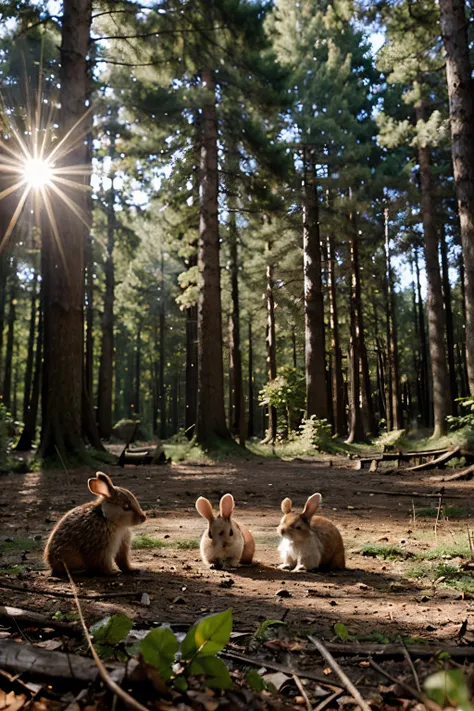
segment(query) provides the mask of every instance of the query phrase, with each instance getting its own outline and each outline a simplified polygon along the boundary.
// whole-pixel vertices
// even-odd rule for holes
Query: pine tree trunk
[[[316,179],[316,159],[313,152],[305,147],[303,156],[304,168],[303,231],[304,285],[305,327],[305,363],[306,385],[306,417],[314,415],[319,419],[328,419],[328,413],[325,346],[325,330],[321,267],[321,248],[319,222],[319,210]]]
[[[172,392],[171,415],[171,426],[172,436],[178,432],[179,424],[179,378],[177,373],[174,372],[172,382]]]
[[[37,328],[36,348],[33,379],[30,399],[29,404],[24,420],[24,425],[22,433],[16,447],[18,451],[30,451],[36,438],[36,427],[41,386],[42,361],[43,341],[43,325],[42,302],[42,289],[40,286],[38,323]]]
[[[420,361],[420,379],[423,398],[420,408],[421,420],[422,424],[427,425],[431,422],[431,412],[430,393],[428,373],[428,348],[426,330],[424,309],[421,291],[421,283],[418,250],[415,250],[416,287],[417,291],[418,317],[421,356]]]
[[[350,402],[350,423],[349,435],[347,439],[347,443],[352,443],[356,441],[362,441],[364,438],[364,431],[362,415],[360,403],[360,340],[359,336],[360,332],[358,322],[358,300],[360,297],[360,286],[358,256],[358,239],[357,230],[353,229],[351,224],[350,235],[350,254],[351,276],[350,305],[350,333],[349,356]]]
[[[218,202],[218,158],[217,145],[218,131],[214,77],[212,69],[204,69],[201,74],[201,80],[206,92],[206,97],[202,108],[201,123],[201,155],[199,181],[200,185],[200,215],[198,260],[199,276],[198,333],[198,393],[196,435],[197,441],[201,444],[209,443],[215,436],[225,438],[229,436],[226,425],[224,403],[224,385],[222,339],[222,320],[219,249]]]
[[[446,55],[446,68],[449,102],[451,133],[451,145],[454,175],[458,205],[465,270],[466,314],[466,338],[467,362],[470,394],[474,396],[474,83],[472,77],[468,31],[469,22],[466,13],[465,0],[439,0],[441,27]]]
[[[84,227],[68,207],[58,201],[55,205],[55,217],[60,246],[52,228],[42,231],[42,275],[44,287],[44,348],[42,441],[41,448],[43,457],[55,457],[58,450],[64,460],[70,455],[76,456],[83,451],[83,424],[82,417],[84,378],[83,367],[84,323]],[[73,128],[84,116],[87,91],[87,60],[91,19],[91,0],[64,0],[63,7],[60,80],[60,105],[59,124],[61,137],[72,131],[73,148],[59,162],[64,167],[87,164],[87,147],[76,138],[81,129]],[[86,212],[84,192],[78,189],[74,196],[76,204]],[[79,177],[78,182],[86,182]]]
[[[462,251],[459,257],[459,277],[461,288],[461,308],[463,329],[462,348],[462,376],[463,390],[462,397],[467,397],[469,393],[469,380],[467,364],[466,326],[467,316],[465,286],[465,280],[464,261]]]
[[[23,406],[23,423],[25,423],[30,405],[31,387],[33,374],[34,358],[34,350],[36,329],[37,313],[37,295],[38,273],[35,269],[33,278],[31,296],[31,305],[29,331],[24,385]]]
[[[249,342],[248,361],[248,420],[247,435],[248,439],[252,438],[255,434],[254,413],[254,384],[253,361],[253,342],[252,323],[249,319],[248,326],[248,338]]]
[[[8,258],[4,251],[0,256],[0,394],[3,394],[3,376],[2,378],[3,370],[3,347],[4,327],[5,311],[7,288],[8,264]],[[4,230],[0,231],[0,236],[4,235]],[[2,226],[2,222],[0,222],[0,229]]]
[[[428,299],[427,303],[429,332],[429,339],[433,388],[434,429],[433,438],[439,438],[447,432],[446,417],[450,411],[449,394],[449,383],[444,340],[445,328],[445,319],[438,254],[438,239],[435,218],[435,208],[433,196],[431,169],[431,157],[429,147],[419,146],[418,151],[420,170],[421,202],[421,209],[423,220],[425,261],[428,285]],[[424,120],[424,113],[423,106],[419,105],[416,111],[418,121]]]
[[[448,255],[445,231],[443,225],[440,230],[440,246],[442,270],[442,279],[446,326],[446,341],[448,362],[448,366],[450,389],[450,400],[452,404],[452,414],[457,415],[457,408],[456,399],[458,396],[455,361],[454,342],[454,332],[451,289],[449,274]]]
[[[236,222],[236,213],[232,211],[229,217],[230,267],[231,289],[232,308],[231,319],[231,359],[233,418],[230,424],[232,433],[241,439],[242,420],[245,419],[243,409],[242,361],[241,356],[240,327],[240,313],[238,267],[238,234]]]
[[[329,321],[331,336],[331,364],[332,386],[333,405],[334,433],[338,436],[343,436],[347,430],[347,424],[344,403],[344,387],[342,367],[342,355],[340,345],[335,268],[336,258],[335,254],[334,235],[330,231],[327,240],[328,282],[329,306]]]
[[[402,429],[403,425],[401,402],[398,348],[398,335],[396,309],[395,294],[393,282],[393,273],[391,261],[391,254],[389,234],[388,207],[384,211],[385,233],[386,275],[387,303],[387,326],[389,330],[389,335],[387,339],[388,345],[388,356],[390,363],[390,388],[389,395],[390,399],[391,429],[398,430]]]
[[[106,439],[110,438],[112,431],[112,409],[114,362],[114,306],[115,274],[113,254],[115,243],[116,220],[115,211],[115,193],[114,184],[115,172],[113,164],[116,157],[115,136],[112,130],[110,138],[109,156],[112,163],[112,168],[110,176],[111,184],[107,201],[107,249],[104,267],[105,279],[105,286],[102,321],[101,326],[101,348],[98,387],[98,424],[100,436]]]
[[[197,410],[197,382],[198,364],[197,341],[197,306],[191,306],[186,311],[186,372],[185,415],[185,429],[188,439],[192,439],[195,430]]]
[[[16,311],[17,279],[17,266],[16,259],[13,258],[11,264],[10,285],[10,289],[8,298],[9,302],[7,322],[7,336],[4,371],[3,394],[3,402],[7,409],[10,409],[12,405],[12,387],[13,365],[14,333],[15,333]]]
[[[266,296],[267,312],[266,342],[267,348],[267,368],[268,380],[271,381],[277,377],[276,352],[276,339],[275,316],[273,267],[271,251],[272,251],[272,243],[268,242],[267,246],[268,258],[266,270],[267,280]],[[268,434],[264,441],[273,442],[276,440],[277,430],[277,412],[274,406],[268,407]]]
[[[158,379],[159,387],[160,428],[159,433],[160,439],[166,439],[167,433],[166,406],[165,370],[165,327],[166,323],[165,316],[165,307],[162,295],[159,318],[159,381]]]
[[[367,415],[367,426],[370,433],[374,434],[376,429],[369,369],[367,351],[365,340],[365,334],[363,313],[361,291],[361,281],[359,261],[359,231],[355,213],[352,213],[352,219],[353,243],[352,247],[354,255],[353,277],[355,277],[355,292],[356,322],[361,374],[361,381],[360,379],[362,402]]]
[[[135,387],[134,392],[134,409],[133,411],[136,417],[139,417],[141,413],[141,396],[140,398],[141,390],[141,327],[142,325],[139,319],[137,323],[137,328],[135,348],[135,372],[134,383]]]
[[[85,289],[86,293],[85,316],[85,356],[84,369],[85,389],[90,402],[93,402],[94,347],[93,332],[94,298],[93,272],[94,272],[92,245],[92,237],[90,233],[85,238],[84,264],[85,266]]]

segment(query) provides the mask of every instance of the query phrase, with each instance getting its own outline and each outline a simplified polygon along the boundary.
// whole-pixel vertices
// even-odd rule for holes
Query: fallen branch
[[[26,673],[45,679],[63,679],[84,682],[95,682],[98,677],[98,671],[94,662],[88,658],[45,649],[31,645],[9,640],[0,640],[0,668],[14,674]],[[126,666],[122,664],[111,665],[115,679],[122,680],[126,674]]]
[[[250,657],[241,653],[231,652],[224,650],[218,655],[223,658],[253,666],[259,668],[264,667],[273,671],[280,672],[291,677],[295,674],[299,677],[314,681],[331,689],[340,692],[345,688],[337,683],[327,681],[327,679],[307,670],[298,669],[292,668],[262,659]]]
[[[349,643],[326,643],[326,648],[332,653],[336,655],[360,655],[370,656],[374,655],[382,657],[394,657],[405,656],[404,646],[396,643],[390,644],[371,644]],[[474,647],[470,646],[452,646],[454,647],[438,646],[411,645],[407,648],[413,657],[418,658],[422,657],[429,658],[437,655],[441,652],[447,652],[451,658],[470,659],[474,659]]]
[[[69,598],[73,599],[74,595],[69,592],[35,589],[29,589],[22,586],[18,586],[0,581],[0,588],[12,590],[18,592],[38,595],[44,595],[56,597]],[[98,593],[93,595],[78,593],[77,595],[80,599],[91,600],[112,599],[118,597],[132,597],[141,598],[142,593],[138,591],[116,591],[118,592]]]
[[[371,711],[370,707],[363,698],[358,690],[344,672],[323,644],[319,640],[312,636],[308,636],[309,639],[340,679],[348,692],[360,707],[364,711]]]
[[[437,476],[432,478],[431,481],[438,482],[446,482],[460,480],[470,480],[474,475],[474,464],[473,464],[463,470],[455,473],[448,476]]]
[[[12,619],[18,624],[24,623],[37,625],[43,627],[51,627],[60,630],[66,631],[72,635],[82,634],[79,627],[73,623],[52,619],[46,616],[36,612],[14,607],[0,605],[0,619]]]
[[[453,458],[460,455],[461,449],[458,445],[438,457],[428,462],[423,463],[416,466],[405,468],[402,470],[405,471],[414,472],[437,468],[445,464]]]
[[[334,701],[338,699],[344,692],[344,690],[340,689],[329,696],[316,706],[313,711],[322,711]]]
[[[383,496],[393,496],[423,498],[432,498],[439,499],[440,492],[436,493],[411,492],[401,491],[394,491],[366,489],[357,489],[358,492]],[[466,495],[447,494],[444,492],[445,499],[466,499]]]

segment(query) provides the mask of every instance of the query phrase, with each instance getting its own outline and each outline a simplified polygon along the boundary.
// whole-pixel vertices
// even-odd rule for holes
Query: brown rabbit
[[[142,523],[147,518],[134,495],[128,490],[114,486],[110,477],[99,471],[95,477],[88,480],[88,489],[99,498],[68,511],[61,519],[51,533],[44,552],[44,558],[54,575],[65,575],[65,564],[71,571],[80,570],[106,575],[114,575],[117,571],[113,561],[124,573],[133,572],[129,557],[131,538],[130,527]]]
[[[247,565],[252,563],[255,547],[254,538],[247,527],[231,519],[235,504],[232,494],[225,494],[220,501],[220,514],[215,517],[210,501],[203,497],[199,497],[196,502],[196,508],[200,515],[207,520],[209,524],[208,528],[203,534],[201,539],[200,550],[203,562],[212,567],[220,569],[226,566],[235,567],[240,564]]]
[[[309,497],[301,514],[292,513],[292,499],[286,498],[282,501],[281,508],[283,515],[277,531],[282,538],[279,548],[282,563],[279,567],[283,569],[293,569],[297,571],[320,569],[331,570],[341,570],[345,568],[345,557],[343,541],[340,532],[332,522],[321,516],[314,515],[322,500],[321,494],[316,493]]]

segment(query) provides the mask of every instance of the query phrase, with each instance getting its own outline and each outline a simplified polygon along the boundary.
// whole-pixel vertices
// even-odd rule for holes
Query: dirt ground
[[[436,540],[433,531],[434,519],[420,516],[413,525],[412,509],[435,505],[438,499],[425,496],[438,493],[441,484],[433,479],[442,472],[388,475],[353,470],[353,463],[342,459],[330,467],[327,462],[288,462],[255,458],[210,466],[179,464],[156,467],[105,468],[116,484],[132,489],[148,515],[147,521],[134,531],[165,540],[167,548],[133,550],[133,563],[142,570],[137,576],[118,575],[115,579],[83,578],[77,583],[82,594],[136,592],[149,594],[150,606],[143,605],[136,597],[116,596],[82,603],[88,622],[119,610],[133,616],[136,625],[163,622],[192,622],[201,615],[233,607],[235,630],[254,630],[263,619],[284,619],[299,628],[311,626],[327,639],[333,637],[332,625],[342,621],[353,635],[374,632],[395,633],[432,640],[454,641],[464,620],[473,621],[474,600],[464,599],[459,591],[409,578],[408,573],[413,560],[392,561],[361,555],[361,547],[368,543],[392,543],[414,553],[427,551],[466,532],[472,510],[473,482],[447,482],[445,494],[448,503],[460,505],[467,511],[463,518],[440,524]],[[21,564],[26,567],[19,577],[3,575],[0,582],[0,603],[35,609],[47,614],[74,611],[72,599],[53,596],[71,590],[66,582],[50,577],[42,561],[40,549],[25,553],[21,548],[21,539],[33,539],[42,548],[54,523],[67,509],[91,499],[86,483],[91,471],[70,473],[56,472],[12,474],[0,478],[0,545],[7,540],[20,543],[14,550],[0,552],[0,568]],[[339,526],[346,546],[347,570],[336,574],[291,573],[278,570],[277,533],[281,499],[289,495],[297,508],[316,490],[323,494],[323,513]],[[201,561],[198,549],[177,549],[178,541],[198,541],[205,525],[193,506],[198,495],[205,495],[216,505],[221,495],[230,490],[237,501],[237,519],[250,526],[258,543],[255,566],[227,571],[208,570]],[[22,587],[21,592],[2,588],[1,583]],[[290,596],[276,595],[286,589]]]

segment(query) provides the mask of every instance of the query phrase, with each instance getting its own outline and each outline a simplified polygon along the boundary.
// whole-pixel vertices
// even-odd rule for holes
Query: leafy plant
[[[466,413],[458,416],[447,416],[447,420],[450,430],[453,431],[466,427],[470,428],[474,428],[474,397],[466,397],[464,398],[457,398],[455,402],[458,402],[460,407]]]
[[[266,690],[272,693],[276,693],[276,688],[271,682],[267,682],[255,669],[250,669],[246,675],[246,682],[249,687],[253,690],[259,692]]]
[[[183,692],[188,688],[188,677],[202,677],[207,687],[221,689],[230,688],[232,684],[228,669],[222,660],[217,655],[228,644],[232,629],[232,609],[203,618],[190,629],[181,643],[171,629],[164,627],[154,628],[140,641],[127,648],[127,652],[132,655],[139,654],[143,661],[154,668],[162,681]],[[104,658],[109,659],[115,656],[120,658],[126,653],[119,648],[133,628],[133,622],[126,615],[120,614],[101,620],[90,629],[97,652]]]
[[[305,376],[303,371],[296,368],[288,367],[281,368],[277,377],[266,384],[259,393],[259,406],[274,407],[283,418],[287,432],[294,431],[298,425],[305,407]]]
[[[315,415],[310,416],[312,417],[303,420],[299,428],[299,436],[302,442],[307,444],[313,448],[322,451],[329,451],[331,448],[332,429],[330,423],[325,419],[317,419]]]
[[[279,625],[286,625],[285,621],[279,620],[274,620],[270,619],[266,620],[260,624],[255,634],[255,639],[258,641],[264,641],[266,637],[266,633],[269,627]]]
[[[424,688],[427,695],[431,700],[436,702],[442,707],[452,707],[460,709],[463,711],[474,711],[474,707],[470,701],[470,695],[465,676],[461,669],[452,669],[438,672],[428,677],[424,684]]]

